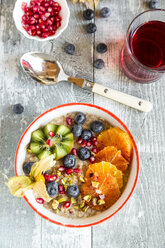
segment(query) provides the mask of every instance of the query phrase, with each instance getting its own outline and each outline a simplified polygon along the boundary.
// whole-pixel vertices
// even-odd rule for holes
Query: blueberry
[[[106,52],[107,52],[107,45],[103,43],[99,43],[101,44],[98,44],[96,48],[97,52],[102,54]]]
[[[70,154],[66,155],[63,159],[63,163],[66,168],[71,168],[75,167],[76,163],[76,157],[74,155]]]
[[[72,44],[67,44],[64,49],[67,54],[73,55],[75,52],[75,46]]]
[[[88,20],[92,20],[95,16],[95,14],[93,10],[91,9],[87,9],[83,11],[83,15],[84,19]]]
[[[84,124],[86,120],[86,115],[84,113],[80,112],[78,113],[77,113],[74,119],[74,122],[77,124]]]
[[[55,197],[58,193],[58,186],[57,182],[53,181],[52,182],[48,182],[46,185],[46,189],[48,194],[49,194],[50,197]]]
[[[71,185],[67,187],[67,193],[69,197],[73,197],[74,198],[78,197],[80,193],[80,190],[78,186],[74,185]]]
[[[96,25],[93,23],[89,23],[86,27],[87,34],[88,33],[95,33],[97,29]]]
[[[78,137],[81,136],[82,130],[82,126],[80,125],[75,124],[72,129],[72,134],[73,132],[74,137]]]
[[[81,138],[84,140],[88,140],[93,136],[91,131],[87,129],[85,129],[82,131]]]
[[[101,9],[100,12],[100,16],[105,18],[110,16],[111,12],[109,8],[107,7],[105,7]]]
[[[152,9],[157,9],[159,7],[159,3],[158,0],[151,0],[149,3],[149,8]]]
[[[104,68],[105,63],[104,62],[102,59],[98,59],[94,61],[94,67],[98,69],[100,69]]]
[[[91,155],[91,153],[89,149],[85,147],[83,147],[79,149],[78,152],[78,157],[81,158],[79,159],[84,161],[89,159]]]
[[[103,131],[104,130],[104,126],[102,122],[98,121],[95,121],[90,124],[90,129],[95,133],[99,133]]]
[[[34,163],[35,162],[28,162],[23,165],[23,170],[25,174],[30,174],[31,168]]]
[[[21,114],[24,110],[24,108],[19,102],[17,105],[16,103],[13,107],[13,112],[17,114]]]

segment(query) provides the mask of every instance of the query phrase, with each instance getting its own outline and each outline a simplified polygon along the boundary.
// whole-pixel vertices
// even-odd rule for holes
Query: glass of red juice
[[[125,44],[122,50],[121,55],[121,66],[124,72],[128,77],[137,82],[142,83],[149,83],[155,81],[161,77],[165,71],[165,9],[158,9],[146,11],[140,14],[136,17],[134,19],[129,26],[127,31]]]

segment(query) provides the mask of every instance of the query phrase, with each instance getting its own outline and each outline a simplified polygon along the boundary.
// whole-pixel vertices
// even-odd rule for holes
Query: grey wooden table
[[[29,123],[37,116],[46,110],[57,105],[70,102],[82,102],[93,103],[105,107],[121,118],[127,125],[133,134],[137,142],[141,157],[141,165],[140,176],[136,190],[127,204],[116,216],[101,224],[92,228],[74,229],[63,228],[50,223],[34,213],[24,200],[15,198],[10,195],[1,176],[0,185],[0,248],[47,248],[51,247],[68,248],[103,248],[165,248],[165,195],[164,191],[165,185],[165,110],[164,106],[165,92],[165,82],[164,78],[152,84],[144,85],[132,82],[119,69],[119,54],[122,46],[125,33],[128,25],[135,15],[146,9],[144,0],[102,0],[98,8],[108,5],[112,12],[111,17],[107,19],[96,18],[95,21],[99,30],[93,35],[86,34],[84,27],[86,23],[82,18],[83,5],[74,5],[68,0],[71,13],[70,23],[67,29],[57,40],[41,43],[26,39],[15,28],[12,17],[14,1],[8,0],[1,0],[0,19],[0,111],[1,127],[0,162],[0,171],[10,176],[14,175],[14,158],[16,147],[21,135]],[[141,113],[122,105],[84,91],[73,85],[62,83],[56,86],[48,87],[38,84],[26,77],[20,68],[19,59],[22,54],[34,50],[49,53],[57,58],[63,65],[67,73],[89,79],[133,95],[144,98],[153,102],[153,111],[147,114]],[[67,55],[62,51],[66,42],[70,42],[76,45],[76,52],[74,56]],[[95,46],[100,42],[106,42],[108,46],[108,53],[100,56],[95,50]],[[95,58],[103,58],[106,64],[105,69],[97,70],[93,68],[92,63]],[[12,110],[12,105],[16,103],[22,103],[25,109],[22,115],[15,115]],[[160,0],[160,6],[165,8],[165,0]]]

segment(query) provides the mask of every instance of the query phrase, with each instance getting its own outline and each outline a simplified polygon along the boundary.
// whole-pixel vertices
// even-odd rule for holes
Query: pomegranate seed
[[[77,168],[73,169],[75,173],[81,173],[81,169]]]
[[[50,36],[55,34],[55,31],[52,31],[48,34],[50,34]]]
[[[45,7],[49,7],[49,3],[45,3],[44,5]]]
[[[56,25],[57,29],[58,28],[61,26],[61,22],[57,22]]]
[[[91,147],[92,145],[93,144],[89,141],[86,143],[87,147]]]
[[[51,141],[51,139],[48,139],[46,142],[46,144],[50,146],[51,147],[52,146]]]
[[[36,198],[37,203],[42,204],[44,203],[44,199],[40,198]]]
[[[48,20],[47,19],[45,15],[43,15],[45,14],[41,15],[41,19],[44,21]]]
[[[87,141],[83,140],[81,144],[82,148],[83,147],[87,146]]]
[[[60,22],[61,21],[61,17],[57,16],[54,17],[54,18],[56,22]]]
[[[55,175],[51,175],[50,174],[49,181],[53,181],[57,180],[57,176]]]
[[[27,15],[32,16],[33,14],[33,12],[32,11],[28,11],[27,14]]]
[[[41,24],[40,27],[41,29],[45,29],[45,25],[43,24]]]
[[[42,33],[42,38],[47,38],[48,37],[48,33],[46,32],[44,33]]]
[[[68,175],[73,173],[74,170],[72,169],[67,169],[66,171],[66,175],[67,173]]]
[[[65,194],[65,191],[61,191],[60,194]]]
[[[61,165],[58,169],[58,171],[63,172],[67,169],[66,168],[62,166]]]
[[[66,201],[63,206],[65,207],[63,208],[69,208],[71,204],[69,201]]]
[[[33,6],[37,3],[35,1],[31,1],[30,4],[30,6]]]
[[[53,10],[52,6],[51,8],[50,6],[47,10],[48,12],[52,12]]]
[[[34,14],[36,12],[38,12],[38,6],[34,6],[33,9]]]
[[[71,154],[76,156],[77,154],[77,150],[78,149],[74,148],[71,150]]]
[[[93,146],[97,146],[98,142],[96,141],[94,141],[93,144]]]
[[[41,35],[41,31],[39,30],[38,29],[36,33],[38,34],[36,35]]]
[[[32,25],[36,23],[37,22],[33,20],[29,22],[31,26]]]
[[[53,24],[51,20],[49,19],[47,19],[46,24],[47,26],[48,24],[48,26]]]
[[[52,131],[51,131],[47,134],[51,137],[54,137],[55,135],[56,134]]]
[[[98,141],[97,140],[97,138],[95,137],[93,137],[89,140],[92,142]]]
[[[36,19],[39,19],[39,14],[34,14],[34,18]]]
[[[90,162],[93,163],[94,163],[96,159],[95,158],[94,156],[91,156],[89,159]]]
[[[48,32],[48,28],[46,28],[42,29],[43,32],[47,33]]]
[[[47,18],[51,15],[49,12],[46,12],[45,15],[46,19]]]
[[[54,16],[58,16],[59,14],[59,12],[55,11],[54,14]]]
[[[23,2],[22,3],[21,7],[23,11],[25,11],[27,7],[27,3]]]
[[[55,7],[60,5],[58,3],[53,1],[51,5]]]
[[[41,6],[40,5],[40,9],[43,13],[44,12],[46,11],[45,7]]]
[[[83,142],[82,138],[79,137],[77,143],[80,144]]]
[[[59,187],[59,192],[63,192],[64,191],[65,193],[65,189],[63,185],[61,184],[60,183],[58,189]]]
[[[97,153],[97,149],[95,147],[94,149],[93,147],[92,152],[96,154]]]
[[[66,118],[66,122],[68,125],[72,125],[72,119],[69,117]]]

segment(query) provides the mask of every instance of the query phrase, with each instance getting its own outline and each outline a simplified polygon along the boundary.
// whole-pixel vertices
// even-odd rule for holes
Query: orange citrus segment
[[[91,201],[87,202],[88,205],[92,208],[98,210],[103,210],[108,208],[116,202],[120,195],[120,189],[123,185],[123,176],[122,172],[118,170],[115,166],[107,162],[103,162],[92,164],[91,164],[86,172],[85,178],[85,182],[86,183],[82,184],[81,191],[82,198],[87,195],[91,195],[92,197]],[[100,199],[99,195],[103,195],[104,197],[105,204],[101,205],[93,205],[92,199],[95,198]],[[92,186],[93,182],[97,182],[98,183],[98,187],[96,188]]]
[[[124,158],[128,161],[130,162],[132,158],[133,149],[133,145],[130,137],[128,133],[124,131],[117,127],[111,127],[110,129],[106,130],[101,133],[100,134],[97,139],[98,143],[98,149],[100,150],[107,146],[114,146],[119,150],[121,150],[121,153]]]
[[[121,151],[118,151],[116,147],[112,146],[108,146],[106,147],[102,150],[98,152],[95,156],[96,160],[96,162],[100,162],[102,161],[109,162],[117,167],[117,169],[122,171],[123,172],[127,169],[128,165],[128,161],[121,155]]]

